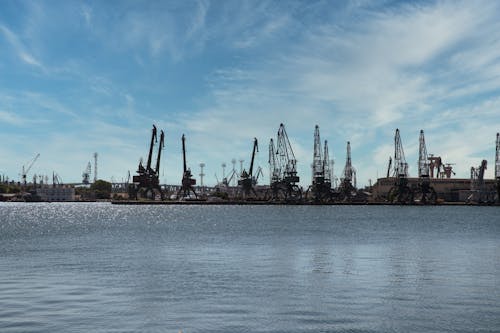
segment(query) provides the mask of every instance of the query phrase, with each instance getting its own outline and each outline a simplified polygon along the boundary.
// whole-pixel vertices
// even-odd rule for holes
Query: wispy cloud
[[[36,67],[44,71],[46,70],[42,63],[36,59],[34,55],[29,53],[17,35],[4,25],[0,24],[0,31],[4,36],[7,41],[8,41],[19,58],[21,60],[25,63],[32,66]]]
[[[182,2],[137,2],[115,5],[100,3],[62,5],[62,12],[42,3],[29,3],[27,14],[19,16],[17,24],[0,23],[0,35],[23,66],[43,71],[30,87],[28,81],[17,82],[20,91],[4,90],[3,96],[10,95],[13,99],[0,98],[0,119],[13,126],[24,119],[43,119],[51,123],[64,123],[68,130],[51,136],[48,142],[75,159],[80,158],[60,141],[66,135],[70,141],[83,140],[72,149],[103,150],[109,158],[105,171],[113,174],[113,169],[134,168],[144,149],[152,122],[167,130],[166,166],[169,174],[180,175],[180,135],[188,134],[190,159],[193,168],[202,161],[207,163],[206,174],[220,173],[220,164],[233,158],[248,160],[253,137],[258,137],[260,146],[259,164],[267,169],[267,144],[281,122],[285,123],[295,150],[303,183],[309,183],[314,124],[320,124],[322,139],[328,139],[338,173],[344,165],[346,141],[351,140],[353,159],[362,185],[369,179],[385,174],[395,128],[400,127],[411,172],[415,172],[418,130],[425,129],[430,151],[455,164],[458,176],[467,177],[469,167],[492,151],[491,139],[498,130],[500,79],[500,6],[494,2],[443,1],[418,3],[357,1],[348,3],[309,1],[279,2],[266,0],[229,2],[197,0]],[[141,151],[127,165],[127,149]],[[74,42],[75,51],[67,50],[68,41]]]

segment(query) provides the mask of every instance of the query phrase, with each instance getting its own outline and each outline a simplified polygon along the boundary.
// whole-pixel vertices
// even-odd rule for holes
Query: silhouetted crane
[[[258,142],[257,138],[254,138],[254,142],[253,147],[249,171],[243,170],[240,177],[240,180],[238,180],[238,185],[240,189],[240,192],[244,198],[249,198],[252,193],[256,199],[257,197],[257,193],[254,188],[253,185],[254,180],[253,176],[253,172],[255,156],[258,151]]]
[[[153,125],[148,157],[146,167],[144,167],[141,159],[138,167],[137,174],[132,177],[133,183],[129,185],[129,196],[136,199],[140,198],[154,200],[158,197],[162,200],[164,199],[164,194],[159,183],[159,176],[161,153],[164,147],[164,134],[163,129],[160,133],[160,140],[158,148],[156,166],[155,170],[151,167],[153,155],[154,145],[158,142],[157,137],[157,129],[155,125]]]
[[[182,137],[182,141],[183,163],[183,171],[182,184],[177,194],[177,197],[184,198],[188,198],[191,191],[197,199],[197,194],[193,187],[196,183],[196,180],[192,178],[192,174],[190,169],[187,166],[186,157],[185,136],[183,133]]]

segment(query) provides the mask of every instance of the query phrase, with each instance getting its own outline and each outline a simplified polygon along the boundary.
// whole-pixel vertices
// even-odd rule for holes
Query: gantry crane
[[[31,169],[34,164],[37,160],[39,158],[40,154],[38,153],[29,163],[28,161],[28,165],[26,168],[23,164],[22,169],[22,184],[25,185],[27,184],[27,175],[28,173]]]
[[[427,152],[424,134],[424,130],[421,130],[419,140],[419,151],[418,170],[419,182],[417,187],[414,192],[414,198],[415,202],[422,204],[435,204],[437,199],[437,195],[435,189],[431,186],[430,179],[430,164]]]
[[[322,151],[319,128],[316,124],[314,134],[313,154],[312,173],[312,183],[307,190],[305,196],[307,200],[311,200],[316,203],[322,203],[332,201],[332,191],[329,170],[329,166],[327,141],[325,141],[324,147],[325,151]]]
[[[157,130],[156,126],[153,125],[148,157],[146,166],[144,168],[142,159],[140,160],[136,176],[135,174],[132,179],[134,183],[129,185],[129,196],[136,199],[140,198],[154,200],[157,198],[164,199],[164,193],[159,183],[159,176],[161,153],[164,148],[164,133],[161,129],[157,155],[156,167],[153,170],[152,165],[153,152],[155,144],[158,143]]]
[[[401,204],[407,204],[413,202],[413,192],[410,188],[408,184],[408,165],[405,159],[402,143],[401,141],[399,129],[396,129],[394,140],[394,144],[395,150],[394,149],[393,168],[394,186],[389,190],[388,198],[390,202],[395,202]]]
[[[271,174],[270,195],[272,200],[295,202],[302,200],[302,190],[297,183],[300,181],[296,167],[297,162],[294,155],[287,133],[283,124],[280,124],[279,131],[278,129],[276,148],[272,142],[270,142],[269,153],[270,156],[269,161],[271,170]]]
[[[339,188],[339,195],[340,195],[339,199],[343,201],[351,201],[356,194],[356,169],[352,166],[351,151],[350,143],[348,140],[346,148],[346,163],[343,172],[343,177],[341,178],[341,182]]]
[[[177,194],[177,198],[189,198],[191,191],[197,199],[197,194],[193,187],[196,183],[196,180],[192,178],[192,174],[190,168],[187,167],[186,157],[185,136],[183,133],[182,138],[182,142],[183,164],[183,171],[182,184]]]
[[[254,138],[253,148],[251,158],[250,166],[248,172],[244,169],[241,174],[240,178],[238,181],[239,191],[241,196],[246,199],[251,197],[253,195],[257,199],[257,193],[254,188],[254,182],[255,180],[253,174],[254,163],[256,152],[258,152],[258,142],[257,138]]]

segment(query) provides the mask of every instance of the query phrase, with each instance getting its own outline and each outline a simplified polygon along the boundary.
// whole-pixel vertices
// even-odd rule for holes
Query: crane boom
[[[182,144],[183,160],[183,172],[185,173],[187,170],[186,157],[185,140],[185,136],[183,133],[182,138]]]
[[[165,131],[161,130],[160,135],[160,140],[158,150],[156,165],[155,172],[156,176],[159,176],[160,165],[161,153],[164,147],[164,132]]]
[[[253,152],[252,153],[251,162],[249,170],[249,175],[251,178],[253,171],[254,161],[256,152],[258,152],[258,143],[257,138],[254,138]]]
[[[32,167],[39,157],[40,155],[38,152],[37,155],[30,161],[28,166],[26,169],[24,165],[23,164],[22,171],[22,179],[24,184],[26,184],[27,173],[29,172]]]
[[[152,156],[154,143],[157,141],[157,129],[155,125],[153,125],[151,140],[150,146],[147,163],[146,170],[150,171],[151,169]]]

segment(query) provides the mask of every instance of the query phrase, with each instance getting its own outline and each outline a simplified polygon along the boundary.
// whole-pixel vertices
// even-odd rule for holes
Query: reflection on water
[[[365,207],[193,206],[114,206],[107,204],[0,204],[0,332],[68,332],[154,332],[276,332],[384,332],[393,331],[444,332],[497,332],[500,325],[500,223],[498,207]]]

